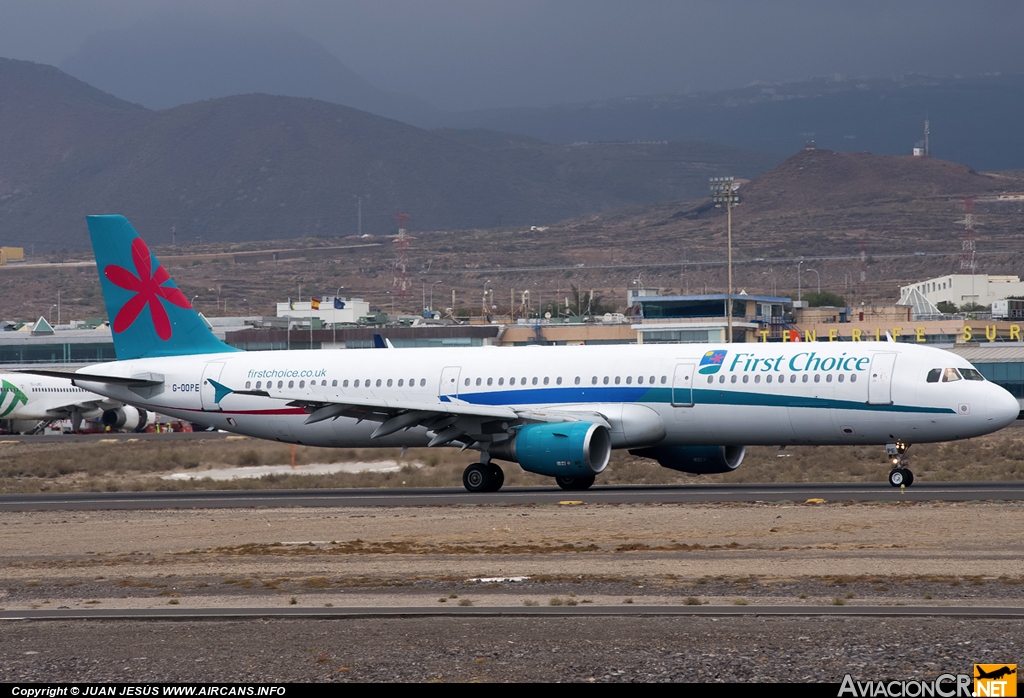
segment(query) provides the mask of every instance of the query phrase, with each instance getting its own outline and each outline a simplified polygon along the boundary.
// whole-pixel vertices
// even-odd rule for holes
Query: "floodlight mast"
[[[733,291],[732,256],[731,229],[731,209],[738,201],[738,197],[734,193],[734,177],[714,177],[709,180],[710,188],[713,202],[718,206],[724,205],[727,211],[727,263],[728,273],[726,314],[727,318],[727,333],[726,342],[733,343],[732,301]]]

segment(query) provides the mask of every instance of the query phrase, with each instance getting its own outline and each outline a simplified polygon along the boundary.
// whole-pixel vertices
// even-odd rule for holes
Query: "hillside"
[[[1018,128],[1019,115],[1024,112],[1024,75],[994,74],[950,77],[907,75],[891,78],[823,78],[777,83],[757,83],[740,89],[632,97],[541,108],[496,109],[450,115],[449,125],[464,128],[479,127],[516,132],[557,143],[590,140],[642,139],[703,140],[781,154],[793,153],[813,139],[819,148],[898,155],[907,154],[923,134],[924,118],[931,118],[931,154],[947,160],[965,163],[977,169],[996,170],[1024,167],[1024,131]]]
[[[357,246],[349,250],[329,249],[338,242],[330,238],[240,244],[164,245],[158,230],[139,227],[179,283],[207,314],[273,313],[273,303],[303,293],[333,295],[338,287],[389,311],[394,299],[396,311],[418,313],[421,299],[433,295],[436,307],[447,307],[454,291],[457,309],[479,314],[482,288],[493,289],[498,314],[508,313],[509,301],[528,289],[534,304],[565,300],[573,286],[593,291],[622,308],[627,288],[652,287],[681,292],[725,291],[725,214],[702,199],[650,204],[569,219],[542,230],[514,227],[415,234],[409,250],[411,287],[404,298],[392,285],[393,248],[388,238],[340,241]],[[994,191],[1024,191],[1024,172],[979,173],[940,160],[803,150],[740,189],[743,200],[733,213],[736,291],[796,294],[799,267],[803,291],[817,287],[844,295],[850,304],[896,301],[900,284],[960,271],[963,196],[975,196],[979,272],[1024,275],[1024,202],[995,200]],[[46,314],[54,300],[54,288],[62,287],[65,317],[91,317],[103,312],[94,268],[54,266],[33,269],[28,267],[0,269],[0,294],[6,300],[2,318],[33,319]],[[306,251],[275,263],[232,263],[236,250],[299,247]],[[861,242],[865,245],[865,284],[859,282]],[[487,136],[492,148],[516,139]],[[228,309],[216,310],[219,299]]]
[[[204,101],[155,112],[113,98],[54,69],[20,61],[0,60],[0,84],[17,88],[0,91],[0,130],[9,145],[0,174],[4,188],[0,204],[0,236],[7,245],[35,246],[38,252],[87,245],[83,216],[94,211],[123,212],[158,242],[177,240],[231,241],[355,234],[357,197],[362,197],[363,230],[374,235],[394,232],[393,213],[407,211],[416,230],[460,229],[550,223],[564,218],[648,202],[701,195],[709,175],[733,173],[751,177],[779,162],[775,156],[704,144],[606,144],[559,146],[494,132],[427,131],[362,111],[316,100],[255,94]]]

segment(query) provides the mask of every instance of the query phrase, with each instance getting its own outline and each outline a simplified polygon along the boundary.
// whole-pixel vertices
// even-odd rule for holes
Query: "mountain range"
[[[114,97],[49,66],[0,58],[0,238],[7,244],[50,250],[87,245],[83,216],[97,212],[122,212],[156,241],[185,240],[228,241],[356,234],[358,204],[361,200],[362,230],[373,235],[395,231],[394,213],[410,213],[413,230],[539,225],[578,215],[658,200],[696,197],[707,191],[707,176],[729,174],[750,178],[780,162],[779,156],[702,143],[623,143],[568,146],[484,130],[427,130],[349,107],[307,98],[250,94],[205,100],[157,111]]]

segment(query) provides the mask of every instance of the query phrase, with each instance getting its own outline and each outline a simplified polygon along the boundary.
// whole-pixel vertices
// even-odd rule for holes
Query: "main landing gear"
[[[502,487],[504,480],[504,474],[501,468],[492,462],[486,463],[475,463],[468,466],[463,473],[463,485],[470,492],[496,492]]]
[[[910,469],[905,466],[905,462],[904,455],[910,445],[900,442],[886,445],[886,451],[892,465],[888,478],[889,484],[895,487],[908,487],[912,485],[914,481],[914,476]]]

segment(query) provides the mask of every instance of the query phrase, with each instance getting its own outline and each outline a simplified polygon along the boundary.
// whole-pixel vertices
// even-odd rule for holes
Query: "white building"
[[[319,318],[325,325],[336,324],[356,324],[359,318],[370,315],[370,308],[369,303],[360,298],[346,298],[324,296],[319,299],[313,299],[309,301],[293,301],[277,303],[277,317],[308,318]]]
[[[961,306],[968,303],[975,303],[988,308],[993,302],[1011,297],[1024,297],[1024,285],[1018,276],[977,274],[955,274],[935,278],[910,285],[901,287],[901,295],[905,296],[912,290],[916,289],[928,300],[934,304],[946,302]]]

